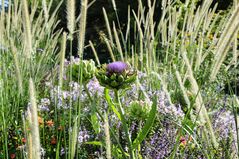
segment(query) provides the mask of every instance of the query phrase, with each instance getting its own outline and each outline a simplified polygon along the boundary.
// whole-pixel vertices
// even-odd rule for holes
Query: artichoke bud
[[[133,78],[130,80],[127,79],[130,78],[131,78],[130,69],[130,65],[126,63],[119,61],[115,62],[114,62],[107,65],[102,65],[102,67],[98,69],[97,74],[96,76],[100,83],[102,85],[112,89],[123,89],[129,86],[129,84],[133,82],[135,78]],[[125,80],[129,80],[127,81],[129,82],[125,82]],[[130,75],[128,78],[128,74],[130,74]],[[136,78],[136,74],[134,74],[135,76]]]
[[[86,68],[84,66],[83,68],[83,74],[87,74],[88,72]]]
[[[131,83],[135,81],[136,79],[136,75],[132,75],[134,76],[130,76],[124,81],[127,83]]]
[[[113,81],[109,84],[113,87],[117,87],[118,85],[119,84],[115,81]]]
[[[69,71],[71,66],[72,68],[72,77],[74,81],[79,81],[77,80],[81,78],[77,78],[80,77],[80,73],[82,70],[82,77],[84,82],[87,82],[94,76],[95,72],[95,64],[93,60],[83,60],[82,62],[72,63],[69,67]]]
[[[87,61],[83,60],[82,63],[83,68],[86,68],[87,66]]]
[[[118,77],[118,81],[121,82],[125,81],[124,80],[124,79],[123,75],[119,75]]]
[[[109,79],[107,76],[103,76],[103,79],[102,80],[107,82]]]
[[[117,75],[114,73],[110,76],[111,81],[112,80],[115,80]]]
[[[141,101],[133,101],[130,105],[129,115],[133,118],[140,120],[145,120],[143,119],[147,118],[147,116],[149,112],[148,106],[145,102]]]
[[[91,78],[91,74],[87,72],[85,75],[86,78]]]

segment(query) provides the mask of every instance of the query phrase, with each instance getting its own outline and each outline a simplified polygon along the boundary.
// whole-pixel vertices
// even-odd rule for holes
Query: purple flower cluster
[[[115,61],[117,62],[113,62],[107,65],[107,73],[109,74],[116,73],[120,74],[124,72],[124,71],[128,69],[128,65],[126,63],[119,61]]]
[[[98,96],[102,96],[103,95],[104,87],[101,86],[96,78],[95,77],[89,81],[87,85],[87,89],[88,89],[92,97],[93,96],[97,94]]]
[[[236,146],[238,144],[236,143],[237,137],[236,126],[235,122],[235,118],[232,112],[228,111],[224,109],[221,109],[217,112],[216,112],[213,118],[213,127],[216,133],[217,133],[220,140],[227,140],[228,137],[232,137],[233,141],[233,145],[231,146]],[[235,148],[237,147],[233,147]]]
[[[176,128],[173,123],[164,122],[163,127],[160,132],[160,130],[159,130],[156,132],[154,134],[151,138],[145,141],[143,145],[143,152],[145,157],[147,158],[158,159],[168,158],[176,142],[177,129]]]
[[[51,99],[46,98],[42,98],[39,104],[38,105],[38,106],[39,111],[43,112],[41,111],[46,111],[46,112],[50,111],[49,107],[51,103],[50,100]]]
[[[169,99],[168,101],[167,96],[165,92],[161,91],[157,92],[156,93],[156,94],[158,98],[158,112],[165,115],[170,115],[172,117],[176,117],[176,119],[181,118],[181,120],[184,116],[184,112],[182,110],[180,105],[176,105],[178,106],[169,103]]]
[[[78,142],[80,145],[85,142],[87,142],[90,138],[89,131],[88,131],[85,129],[81,130],[80,130],[78,134]]]

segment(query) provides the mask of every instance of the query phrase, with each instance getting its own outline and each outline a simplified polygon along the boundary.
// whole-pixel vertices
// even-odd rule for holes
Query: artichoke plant
[[[136,79],[137,72],[130,67],[130,65],[124,62],[118,61],[117,61],[106,65],[107,64],[102,65],[102,67],[97,70],[96,75],[96,76],[98,80],[101,85],[107,88],[116,90],[123,89],[129,87],[131,83],[135,81]]]
[[[74,63],[70,65],[69,69],[72,68],[72,80],[75,81],[79,81],[80,79],[81,74],[80,72],[82,69],[82,81],[83,83],[87,83],[90,79],[92,79],[95,73],[96,68],[95,66],[95,62],[92,60],[81,60],[83,61],[74,62]]]

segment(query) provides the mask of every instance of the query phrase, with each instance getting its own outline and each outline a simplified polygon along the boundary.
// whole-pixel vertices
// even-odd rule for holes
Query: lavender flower
[[[91,95],[95,95],[96,94],[102,96],[103,94],[104,89],[103,88],[99,83],[97,79],[95,77],[89,81],[87,85],[87,89],[88,89]]]
[[[60,152],[60,156],[66,155],[64,154],[66,153],[64,148],[62,147]]]
[[[214,130],[216,130],[218,132],[220,139],[225,139],[229,137],[230,133],[232,133],[234,142],[236,142],[236,129],[235,120],[233,114],[229,111],[224,110],[226,109],[220,109],[214,116],[214,125],[213,123]]]
[[[42,98],[40,104],[38,105],[38,109],[41,111],[46,111],[46,112],[50,111],[49,107],[51,102],[50,103],[50,99],[46,98]]]
[[[90,136],[88,131],[84,129],[82,130],[80,130],[78,134],[78,143],[81,144],[84,142],[87,142],[89,140]]]

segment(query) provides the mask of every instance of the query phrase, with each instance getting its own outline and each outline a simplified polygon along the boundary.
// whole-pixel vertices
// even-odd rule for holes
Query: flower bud
[[[135,81],[136,79],[137,74],[136,71],[132,70],[128,64],[120,61],[116,61],[118,62],[114,62],[107,65],[105,64],[100,68],[97,71],[96,76],[102,86],[112,89],[117,89],[115,90],[123,89],[129,87],[131,83]]]
[[[81,76],[80,70],[82,70],[82,79],[83,83],[87,83],[90,79],[92,79],[95,73],[96,68],[95,65],[95,64],[93,60],[82,60],[82,63],[81,61],[75,62],[68,67],[68,71],[70,71],[70,67],[72,67],[72,80],[75,81],[79,81],[80,79],[80,74]]]

